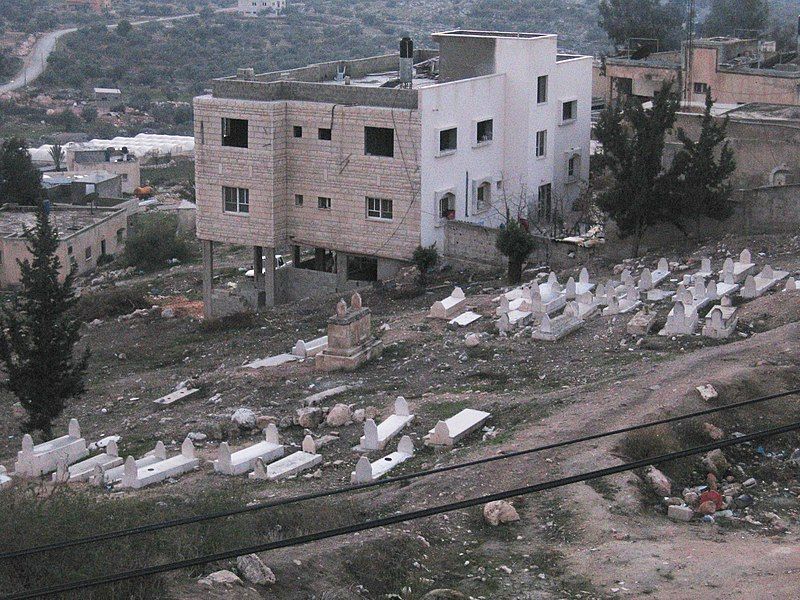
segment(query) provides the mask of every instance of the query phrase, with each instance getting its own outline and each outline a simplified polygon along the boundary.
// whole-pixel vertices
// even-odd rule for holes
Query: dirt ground
[[[738,332],[728,340],[629,336],[624,329],[630,316],[595,317],[570,337],[555,343],[532,341],[528,335],[498,336],[494,327],[494,299],[504,287],[498,274],[441,272],[423,293],[406,283],[365,290],[362,295],[386,349],[381,357],[353,373],[320,374],[308,361],[255,371],[241,367],[249,361],[289,351],[296,340],[322,336],[337,297],[307,300],[258,314],[204,325],[198,315],[200,284],[198,266],[186,264],[156,275],[136,276],[117,285],[146,285],[155,305],[177,307],[177,318],[163,318],[159,310],[128,319],[111,319],[86,327],[85,338],[93,353],[86,395],[71,404],[57,430],[72,416],[78,418],[87,441],[119,433],[121,455],[141,455],[162,439],[172,455],[190,431],[208,436],[196,446],[201,459],[214,460],[222,439],[235,448],[254,442],[257,432],[243,432],[231,424],[230,415],[242,406],[279,423],[284,442],[298,447],[307,431],[289,422],[307,395],[343,384],[351,388],[322,404],[374,407],[386,416],[398,394],[406,397],[416,418],[409,431],[418,453],[396,472],[403,473],[516,450],[708,407],[694,387],[711,382],[726,404],[800,384],[800,292],[776,292],[742,305]],[[420,598],[431,589],[452,588],[468,597],[492,599],[628,598],[798,598],[800,471],[781,458],[800,444],[800,438],[788,436],[728,454],[736,482],[755,476],[753,523],[738,519],[679,523],[666,519],[666,508],[634,472],[512,500],[522,520],[495,528],[485,525],[478,508],[263,555],[279,581],[274,585],[215,590],[198,587],[196,574],[177,574],[169,580],[175,598]],[[620,463],[625,457],[621,438],[606,439],[350,495],[344,504],[368,518],[454,501]],[[316,438],[336,432],[339,438],[320,449],[325,462],[319,472],[277,484],[216,476],[207,461],[198,472],[134,493],[155,504],[169,497],[187,498],[213,490],[240,504],[346,485],[358,456],[351,449],[364,431],[356,422],[333,431],[324,425],[309,431]],[[729,239],[666,257],[686,266],[708,255],[719,269],[725,256],[749,246],[757,262],[796,273],[800,270],[800,237],[766,236]],[[449,450],[425,448],[421,439],[436,422],[468,406],[492,412],[488,427]],[[707,418],[729,434],[766,428],[799,419],[798,398],[788,398],[751,411]],[[471,327],[454,331],[424,315],[433,302],[447,295],[454,284],[463,286],[470,307],[485,316]],[[0,464],[10,465],[20,442],[18,410],[0,412]],[[159,410],[151,402],[185,381],[201,390],[196,396]],[[220,286],[244,282],[234,253],[224,259]],[[600,254],[588,264],[593,281],[611,278],[615,264]],[[675,470],[673,496],[685,486],[704,484],[704,474],[696,468],[684,475]],[[309,531],[324,529],[327,523],[310,509],[306,515]],[[468,332],[484,333],[480,346],[467,349],[463,337]],[[762,515],[774,511],[788,527],[777,532]],[[655,265],[657,253],[631,263],[632,268]],[[86,488],[101,501],[118,493]],[[203,574],[232,565],[221,563],[203,568]],[[663,322],[670,305],[657,307]],[[559,272],[561,282],[578,271]],[[785,478],[773,476],[779,462]]]

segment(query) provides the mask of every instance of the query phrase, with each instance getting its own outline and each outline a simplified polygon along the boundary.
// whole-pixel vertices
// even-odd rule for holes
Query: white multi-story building
[[[497,227],[504,221],[506,204],[522,218],[548,216],[558,199],[566,205],[580,194],[581,181],[588,180],[592,67],[592,57],[559,53],[556,35],[473,31],[452,31],[432,35],[440,50],[412,50],[407,39],[400,45],[402,54],[319,64],[295,70],[257,75],[244,68],[235,77],[214,80],[212,94],[195,98],[196,177],[198,209],[197,230],[205,250],[210,274],[212,242],[253,245],[255,257],[270,256],[275,248],[293,245],[298,259],[300,247],[316,248],[319,268],[324,268],[326,252],[332,252],[339,278],[347,279],[349,259],[362,266],[372,260],[378,279],[411,257],[417,245],[444,247],[444,222],[456,220]],[[266,268],[266,300],[277,298],[274,273]],[[205,300],[210,303],[210,282]]]
[[[287,0],[238,0],[237,8],[239,12],[250,15],[253,15],[264,12],[269,12],[273,14],[278,14],[282,12],[286,9],[286,4]]]

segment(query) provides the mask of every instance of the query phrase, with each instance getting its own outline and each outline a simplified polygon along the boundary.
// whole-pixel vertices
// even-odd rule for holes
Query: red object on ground
[[[703,492],[700,497],[700,503],[708,501],[713,501],[715,504],[718,510],[721,509],[724,503],[724,499],[722,495],[718,492],[712,490],[708,490],[710,491]]]

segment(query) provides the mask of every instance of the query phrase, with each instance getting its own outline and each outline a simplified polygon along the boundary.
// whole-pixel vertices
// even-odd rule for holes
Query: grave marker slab
[[[73,483],[89,481],[98,466],[103,471],[123,464],[123,459],[118,456],[118,450],[116,441],[112,440],[106,446],[104,453],[89,458],[85,460],[69,466],[65,462],[61,461],[52,477],[54,482]]]
[[[431,308],[428,316],[432,318],[449,320],[462,311],[465,306],[467,301],[464,292],[460,287],[456,287],[450,296],[434,303]]]
[[[390,440],[400,433],[403,428],[414,420],[415,415],[411,414],[406,400],[401,396],[396,399],[394,407],[394,413],[377,426],[373,419],[367,419],[364,424],[364,435],[360,439],[359,445],[354,450],[368,451],[382,450]]]
[[[657,312],[645,308],[634,315],[627,325],[627,333],[631,335],[642,336],[648,335],[654,327],[657,321]]]
[[[398,465],[404,462],[413,456],[414,450],[413,444],[411,440],[408,436],[403,436],[399,442],[397,451],[390,454],[371,463],[366,456],[361,456],[358,461],[355,469],[351,474],[351,483],[364,483],[376,480],[386,474]]]
[[[697,312],[693,307],[686,307],[683,302],[677,301],[669,314],[665,326],[659,333],[659,335],[666,336],[673,336],[690,335],[694,333],[698,325],[699,319]]]
[[[560,340],[578,329],[583,325],[583,321],[575,315],[575,310],[570,303],[562,314],[551,319],[548,315],[544,315],[541,319],[539,326],[533,329],[531,336],[535,340],[552,342]]]
[[[279,443],[278,431],[276,425],[271,423],[264,430],[265,440],[232,453],[227,442],[221,442],[218,453],[218,459],[213,463],[215,471],[222,474],[235,476],[243,474],[253,470],[257,459],[261,459],[265,464],[282,457],[284,453],[284,446]]]
[[[173,404],[178,401],[192,396],[198,393],[201,390],[194,388],[182,388],[153,401],[156,404],[166,406]]]
[[[314,467],[322,462],[322,456],[316,453],[316,444],[309,434],[304,439],[302,445],[302,450],[294,453],[265,466],[264,462],[261,458],[256,459],[255,470],[248,476],[253,479],[265,479],[273,481],[293,476]]]
[[[119,485],[123,488],[139,489],[186,473],[198,467],[200,462],[195,456],[194,447],[191,440],[187,436],[181,447],[181,454],[140,468],[132,456],[128,456],[124,463],[122,479]]]
[[[460,327],[465,327],[480,319],[482,315],[471,311],[467,311],[458,316],[450,321],[449,320],[449,325]]]
[[[767,264],[762,271],[756,275],[748,275],[741,291],[741,296],[746,299],[752,299],[760,296],[778,285],[779,282],[788,277],[789,273],[786,271],[775,271]]]
[[[124,473],[124,465],[110,468],[95,467],[93,476],[92,477],[93,481],[96,485],[107,484],[115,484],[121,481]],[[137,468],[141,468],[166,460],[166,449],[162,441],[158,441],[154,449],[146,454],[141,458],[133,462]]]
[[[728,337],[735,332],[738,322],[738,315],[739,309],[732,305],[718,305],[713,307],[706,317],[705,323],[702,332],[703,336],[719,339],[723,339]]]
[[[490,417],[490,413],[472,409],[465,409],[444,421],[439,421],[426,437],[426,445],[440,445],[451,446],[482,426]]]
[[[8,475],[6,467],[0,465],[0,490],[8,488],[12,485],[12,478]]]
[[[303,340],[298,340],[293,349],[291,354],[301,359],[304,359],[315,356],[325,350],[328,345],[328,336],[322,336],[307,342]]]
[[[262,359],[256,360],[243,366],[246,368],[255,369],[274,367],[299,360],[298,356],[286,353]]]
[[[54,472],[61,461],[71,464],[87,456],[88,452],[85,439],[81,437],[80,428],[77,419],[70,419],[67,435],[40,444],[34,445],[32,437],[28,434],[24,435],[22,441],[22,449],[17,455],[17,460],[15,464],[15,471],[19,476],[36,477]]]

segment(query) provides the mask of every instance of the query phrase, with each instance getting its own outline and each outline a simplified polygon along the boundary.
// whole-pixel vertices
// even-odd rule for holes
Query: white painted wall
[[[239,12],[248,13],[252,14],[265,11],[276,13],[286,9],[286,0],[238,0],[238,4],[237,7]]]

